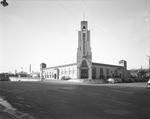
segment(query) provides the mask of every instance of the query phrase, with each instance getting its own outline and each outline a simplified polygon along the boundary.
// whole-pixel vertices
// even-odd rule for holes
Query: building
[[[52,67],[46,67],[46,64],[44,63],[41,64],[41,77],[43,77],[45,79],[61,79],[65,77],[67,78],[76,79],[106,79],[110,77],[114,77],[125,78],[127,77],[127,62],[124,60],[119,61],[119,65],[112,65],[108,64],[96,63],[92,62],[92,54],[90,44],[90,30],[88,30],[88,22],[86,21],[81,21],[81,29],[82,30],[78,31],[78,40],[77,57],[77,61],[76,63],[64,65]]]

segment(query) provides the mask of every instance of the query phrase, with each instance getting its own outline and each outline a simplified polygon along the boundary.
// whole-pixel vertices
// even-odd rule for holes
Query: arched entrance
[[[57,74],[54,74],[54,79],[56,79]]]
[[[80,75],[81,79],[88,79],[89,73],[88,75],[89,70],[86,60],[83,60],[80,68]]]
[[[81,79],[87,79],[88,77],[88,69],[81,69]]]
[[[92,70],[92,79],[96,79],[96,67],[93,67]]]
[[[59,72],[60,74],[59,70],[60,69],[55,69],[54,79],[59,79]]]

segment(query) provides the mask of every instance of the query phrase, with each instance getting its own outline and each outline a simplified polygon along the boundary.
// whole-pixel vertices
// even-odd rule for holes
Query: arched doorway
[[[80,68],[81,74],[80,72],[81,76],[81,79],[87,79],[88,77],[88,72],[89,70],[86,60],[83,60]]]
[[[93,67],[92,70],[92,79],[96,79],[96,67]]]
[[[88,69],[81,69],[81,79],[87,79],[88,77]]]
[[[55,74],[54,74],[54,78],[55,80],[57,75]]]

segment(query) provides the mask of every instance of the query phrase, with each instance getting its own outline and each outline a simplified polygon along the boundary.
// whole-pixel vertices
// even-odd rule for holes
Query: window
[[[50,79],[51,77],[51,71],[50,73]]]
[[[109,69],[107,69],[107,75],[109,75]]]
[[[45,73],[45,79],[46,77],[46,71]]]
[[[49,72],[47,72],[47,78],[49,78]]]
[[[69,67],[69,74],[71,74],[71,71]]]
[[[64,74],[67,74],[66,68],[65,67]]]
[[[88,66],[86,60],[83,60],[81,66],[82,67],[87,67]]]
[[[48,78],[48,72],[46,72],[46,78]]]
[[[114,72],[115,76],[117,76],[118,72],[118,70],[116,68]]]
[[[51,76],[53,79],[53,72],[51,72]]]
[[[100,75],[103,75],[103,68],[100,68]]]
[[[75,71],[74,66],[72,70],[73,74],[75,74]]]
[[[83,35],[84,39],[86,35],[84,32]]]
[[[85,25],[84,27],[83,25],[83,30],[86,29]]]

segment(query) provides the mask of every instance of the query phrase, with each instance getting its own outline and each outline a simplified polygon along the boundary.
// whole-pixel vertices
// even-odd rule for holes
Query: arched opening
[[[81,79],[87,79],[88,77],[88,70],[89,70],[86,60],[83,60],[81,64],[80,70],[81,74],[80,72],[81,76],[80,75]]]
[[[92,79],[96,79],[96,67],[93,67],[92,70]]]
[[[55,74],[54,74],[54,78],[55,80],[57,75]]]
[[[119,77],[122,78],[122,74],[120,72]]]
[[[100,74],[99,78],[101,79],[105,79],[104,72],[103,73],[103,68],[100,68]]]

